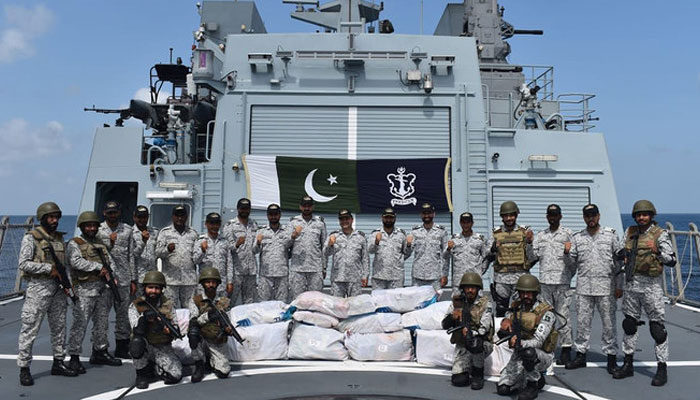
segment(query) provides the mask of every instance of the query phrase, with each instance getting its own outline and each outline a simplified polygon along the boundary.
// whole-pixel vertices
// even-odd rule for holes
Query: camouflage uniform
[[[155,363],[155,371],[157,375],[162,376],[165,371],[177,381],[182,377],[182,365],[171,345],[170,340],[166,343],[160,344],[155,344],[147,343],[145,352],[142,358],[133,359],[133,364],[136,370],[141,370],[147,368],[150,361]],[[161,313],[164,309],[169,311],[162,314],[175,323],[172,324],[177,325],[176,318],[173,302],[161,295],[160,303],[157,307]],[[128,309],[129,319],[132,329],[136,327],[142,314],[138,310],[132,301]],[[144,301],[143,296],[136,300]]]
[[[229,240],[233,258],[234,288],[231,298],[234,304],[239,292],[241,293],[241,299],[243,304],[253,303],[255,300],[257,288],[256,282],[257,264],[255,256],[252,249],[255,243],[258,224],[252,219],[248,219],[248,223],[244,226],[236,217],[227,223],[223,229],[223,234],[225,238]],[[235,245],[238,237],[246,237],[244,242],[239,248]]]
[[[53,352],[53,357],[58,360],[63,360],[65,356],[64,345],[66,330],[66,320],[67,302],[66,295],[60,290],[58,285],[49,275],[54,263],[50,255],[43,251],[38,241],[30,234],[25,235],[22,240],[18,261],[19,267],[27,283],[21,315],[21,329],[19,334],[17,363],[20,368],[29,366],[32,360],[32,348],[42,323],[44,316],[47,315],[51,336],[51,341]],[[63,233],[56,232],[52,235],[47,235],[59,258],[65,258],[64,253]],[[46,234],[43,228],[39,227],[34,231],[40,231]]]
[[[193,248],[193,260],[195,264],[198,264],[200,272],[204,267],[212,267],[218,270],[223,282],[217,288],[217,295],[225,295],[226,284],[233,284],[233,263],[231,250],[229,241],[220,235],[215,238],[211,238],[209,233],[201,234],[195,242]],[[206,252],[202,251],[201,244],[205,241],[209,244]]]
[[[298,225],[303,228],[299,236],[295,239],[293,244],[289,272],[289,282],[291,293],[291,298],[294,299],[300,294],[306,291],[321,291],[323,287],[323,276],[325,271],[327,258],[323,255],[323,245],[327,238],[327,229],[323,217],[316,216],[307,222],[301,214],[291,218],[289,226],[292,232]]]
[[[108,318],[112,299],[105,281],[99,274],[104,265],[99,261],[86,259],[81,251],[80,247],[75,238],[69,242],[67,249],[67,256],[71,269],[71,276],[75,292],[78,297],[77,303],[73,305],[73,317],[68,344],[68,354],[73,355],[80,355],[82,351],[82,346],[88,323],[92,319],[92,351],[102,351],[108,349]],[[99,257],[90,245],[101,249],[108,258],[111,267],[116,264],[104,245],[100,242],[93,242],[81,235],[80,239],[88,245],[88,258]],[[128,305],[128,298],[121,300]]]
[[[134,275],[137,279],[137,282],[140,284],[148,271],[156,270],[155,249],[158,233],[158,229],[147,227],[150,236],[147,242],[144,243],[141,232],[135,224],[132,231],[134,246],[133,252],[134,256]]]
[[[110,228],[106,221],[101,223],[96,237],[103,242],[115,262],[112,266],[113,271],[118,282],[118,289],[120,296],[123,301],[118,303],[112,297],[112,292],[108,290],[108,294],[114,307],[116,316],[115,331],[115,340],[125,340],[130,338],[130,331],[128,319],[128,299],[130,299],[130,283],[137,280],[137,276],[135,273],[134,251],[135,245],[132,233],[132,227],[126,224],[120,222],[115,229]],[[111,244],[110,235],[115,232],[117,233],[117,237],[113,245]]]
[[[450,240],[454,241],[454,246],[451,250],[446,246],[443,254],[443,258],[448,270],[451,260],[452,268],[452,286],[453,292],[457,290],[462,276],[467,272],[474,272],[481,275],[486,271],[488,265],[485,261],[485,258],[488,253],[488,248],[486,245],[486,241],[483,235],[476,233],[472,233],[469,237],[460,232],[459,234],[454,234]]]
[[[355,296],[361,294],[361,279],[368,279],[369,271],[369,256],[367,250],[367,244],[364,232],[354,230],[348,235],[340,231],[334,231],[328,236],[335,235],[336,241],[334,245],[330,246],[327,240],[324,246],[324,254],[328,257],[333,256],[331,272],[331,294],[338,297]]]
[[[607,355],[616,355],[618,349],[616,323],[616,314],[617,302],[614,296],[614,290],[622,287],[622,275],[615,276],[614,255],[623,248],[623,244],[619,239],[614,229],[602,226],[592,237],[585,228],[572,236],[572,245],[569,256],[576,266],[577,278],[576,297],[577,319],[577,334],[574,347],[579,354],[588,352],[594,306],[598,308],[603,326],[602,341],[602,351]]]
[[[260,253],[260,265],[258,289],[258,301],[277,300],[287,302],[289,291],[288,281],[289,267],[288,262],[290,249],[293,243],[291,236],[291,231],[287,226],[280,224],[276,231],[268,226],[263,226],[258,230],[257,234],[263,236],[261,244],[256,243],[253,248],[253,253],[257,254]]]
[[[443,260],[443,254],[447,241],[447,233],[444,227],[438,224],[433,224],[432,229],[427,229],[422,225],[417,225],[412,229],[411,234],[414,238],[411,246],[414,253],[414,257],[412,269],[413,286],[432,285],[437,291],[441,286],[440,278],[448,276],[449,270],[449,264]]]
[[[384,228],[373,230],[368,239],[368,252],[374,255],[372,266],[372,285],[373,289],[390,289],[404,287],[404,260],[411,256],[412,251],[411,247],[407,246],[405,231],[399,228],[393,228],[389,234]],[[378,245],[376,242],[376,235],[379,233],[383,234]]]
[[[230,373],[229,352],[229,348],[227,342],[227,336],[223,336],[222,340],[209,340],[204,336],[199,344],[192,352],[192,357],[194,361],[204,361],[208,358],[211,367],[221,373],[226,374]],[[207,312],[200,312],[200,308],[195,302],[194,297],[188,304],[191,319],[196,319],[200,326],[204,327],[209,321]],[[215,299],[211,300],[224,312],[226,312],[230,303],[229,297],[221,296],[217,294]],[[202,298],[208,298],[205,293],[201,293]],[[209,306],[205,306],[204,310],[208,309]]]
[[[560,226],[554,233],[548,228],[537,233],[533,241],[533,248],[535,255],[539,260],[539,279],[541,286],[540,299],[553,306],[555,311],[563,317],[557,316],[559,331],[559,342],[562,347],[571,347],[573,343],[571,324],[569,320],[571,300],[573,296],[573,291],[570,286],[575,267],[564,253],[565,242],[571,242],[573,233],[570,229]]]
[[[162,271],[168,284],[164,289],[163,293],[167,298],[172,299],[175,308],[184,307],[192,297],[195,291],[197,283],[197,276],[196,267],[193,261],[192,253],[194,244],[198,237],[197,231],[187,226],[181,234],[175,229],[173,225],[169,225],[161,230],[158,236],[156,244],[156,257],[161,258],[162,262]],[[168,250],[168,245],[174,242],[175,248],[171,254]]]
[[[479,353],[471,353],[463,342],[458,342],[455,347],[454,358],[452,370],[453,375],[465,373],[470,373],[471,367],[484,369],[484,364],[485,358],[489,356],[493,350],[493,341],[484,339],[483,342],[483,351]],[[492,308],[487,303],[486,309],[481,316],[478,329],[473,334],[483,338],[493,334],[493,317]],[[454,310],[454,305],[450,304],[447,311],[447,316],[450,318]],[[473,307],[477,306],[483,297],[479,296],[474,300]]]

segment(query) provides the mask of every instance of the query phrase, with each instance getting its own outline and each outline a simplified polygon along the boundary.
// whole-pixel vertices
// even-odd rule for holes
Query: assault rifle
[[[220,329],[219,333],[217,335],[217,339],[221,338],[225,335],[230,335],[226,332],[226,328],[231,328],[231,336],[240,344],[242,344],[244,340],[231,322],[227,315],[215,306],[211,299],[203,299],[203,303],[204,302],[210,305],[211,309],[215,311]]]
[[[624,259],[624,261],[619,268],[615,274],[615,277],[621,273],[625,272],[625,281],[628,282],[632,280],[633,273],[635,268],[637,252],[638,252],[639,228],[636,233],[631,236],[633,242],[632,249],[628,250],[624,249],[619,252],[617,258],[620,259]]]
[[[103,251],[103,249],[99,248],[92,246],[97,252],[100,258],[101,262],[103,266],[107,271],[109,275],[109,280],[106,276],[105,279],[117,303],[120,303],[122,300],[117,287],[116,280],[114,273]]]
[[[155,317],[158,322],[164,327],[168,328],[170,332],[171,337],[175,339],[183,339],[184,337],[177,326],[172,324],[171,321],[158,311],[158,309],[150,303],[145,300],[137,304],[141,305],[145,304],[151,311],[155,313]]]
[[[465,341],[471,340],[473,336],[473,332],[471,324],[471,309],[472,305],[467,302],[465,296],[457,296],[452,298],[453,308],[456,309],[461,309],[461,323],[459,326],[455,326],[447,330],[447,334],[451,334],[457,331],[460,331],[465,328],[467,329],[467,335]]]
[[[68,277],[67,272],[65,267],[58,257],[52,245],[48,244],[44,249],[43,247],[44,252],[48,252],[53,260],[56,268],[59,274],[59,277],[55,278],[55,280],[61,290],[63,290],[66,294],[72,301],[74,304],[77,303],[78,298],[74,291],[71,283]]]
[[[512,331],[508,332],[499,330],[497,334],[500,339],[494,344],[499,345],[505,342],[510,340],[514,335],[516,338],[516,342],[514,347],[514,351],[517,352],[521,349],[522,331],[522,310],[520,305],[517,309],[510,309],[514,316],[511,326]]]

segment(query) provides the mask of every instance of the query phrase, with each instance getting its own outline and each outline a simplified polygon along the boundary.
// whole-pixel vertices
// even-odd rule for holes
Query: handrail
[[[665,296],[670,299],[672,304],[679,302],[690,302],[685,297],[685,290],[691,278],[694,267],[693,249],[699,261],[700,259],[700,232],[694,223],[689,223],[689,231],[681,231],[675,230],[674,225],[667,221],[665,225],[670,238],[673,250],[677,257],[676,264],[672,266],[673,270],[667,275],[666,270],[662,275],[662,283]],[[686,238],[682,253],[678,252],[678,236],[685,236]],[[683,263],[686,258],[687,253],[688,264],[687,277],[683,281]]]
[[[209,136],[210,138],[210,129],[211,125],[215,123],[215,120],[210,120],[207,124],[206,132],[204,158],[208,161],[210,161],[209,149],[210,143]]]

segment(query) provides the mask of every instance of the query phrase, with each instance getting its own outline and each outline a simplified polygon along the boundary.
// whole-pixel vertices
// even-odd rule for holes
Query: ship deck
[[[233,363],[230,379],[222,380],[208,374],[202,383],[192,384],[187,376],[178,385],[166,386],[160,382],[151,384],[148,390],[132,389],[135,373],[129,361],[121,367],[93,366],[87,363],[89,354],[83,354],[87,373],[76,378],[50,376],[51,355],[48,325],[45,321],[34,347],[34,359],[31,370],[35,380],[35,386],[25,387],[19,385],[16,357],[22,299],[0,302],[0,378],[3,382],[2,399],[32,398],[149,399],[156,396],[173,400],[199,398],[206,396],[247,399],[455,399],[472,398],[489,399],[504,398],[496,394],[497,377],[489,377],[483,390],[475,392],[468,388],[456,388],[450,385],[450,370],[445,368],[428,367],[412,362],[304,361],[289,360]],[[700,399],[700,346],[700,310],[684,305],[666,306],[667,326],[670,340],[669,383],[661,388],[649,386],[656,369],[652,340],[646,326],[641,327],[633,377],[618,381],[611,378],[605,371],[605,358],[600,351],[600,322],[595,315],[587,368],[572,371],[556,366],[553,376],[547,376],[547,384],[538,399],[635,399],[654,395],[667,399]],[[189,376],[192,367],[186,367],[184,373]],[[618,309],[618,321],[624,318]]]

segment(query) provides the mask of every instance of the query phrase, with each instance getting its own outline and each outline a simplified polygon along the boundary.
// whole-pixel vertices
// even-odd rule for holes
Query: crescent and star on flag
[[[322,203],[329,202],[337,198],[337,195],[331,196],[324,196],[318,193],[313,186],[313,178],[318,169],[318,168],[309,172],[306,177],[304,187],[307,194],[314,199],[314,201]],[[327,180],[331,186],[334,184],[338,184],[337,177],[330,174]]]

